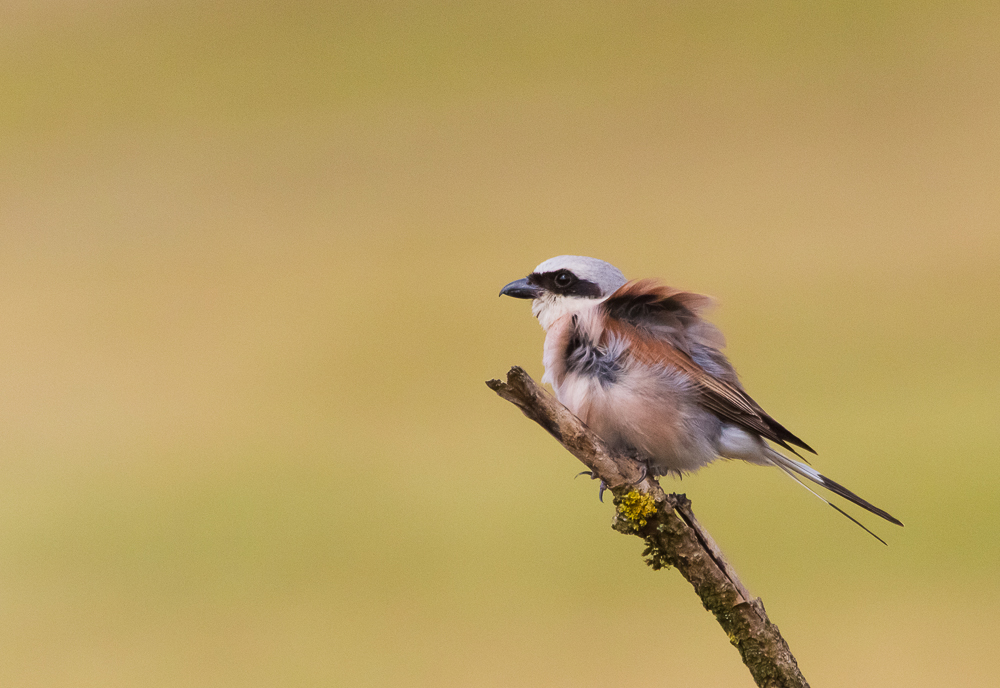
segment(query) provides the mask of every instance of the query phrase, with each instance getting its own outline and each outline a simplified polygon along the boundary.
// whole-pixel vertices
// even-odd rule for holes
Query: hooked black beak
[[[540,295],[542,290],[538,287],[530,283],[527,278],[522,278],[506,285],[500,292],[500,296],[507,295],[515,298],[526,299],[532,299],[536,298]]]

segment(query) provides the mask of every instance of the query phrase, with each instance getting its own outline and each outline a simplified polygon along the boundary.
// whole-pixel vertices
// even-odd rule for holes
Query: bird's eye
[[[578,279],[571,272],[563,270],[558,272],[554,277],[554,283],[557,288],[566,288],[572,285]]]

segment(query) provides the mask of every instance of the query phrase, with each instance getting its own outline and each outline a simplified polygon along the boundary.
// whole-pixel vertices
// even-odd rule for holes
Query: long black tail
[[[827,478],[811,467],[805,464],[787,457],[769,448],[768,453],[772,463],[798,482],[816,496],[856,524],[885,545],[885,541],[844,511],[817,493],[800,480],[799,475],[842,497],[868,511],[896,525],[903,526],[903,523],[885,511],[873,505],[841,485]]]

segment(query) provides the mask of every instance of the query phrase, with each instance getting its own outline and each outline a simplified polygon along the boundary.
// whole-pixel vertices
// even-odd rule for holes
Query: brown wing
[[[699,391],[699,403],[719,417],[747,429],[792,451],[791,444],[815,453],[813,449],[768,415],[742,388],[730,363],[718,349],[721,344],[721,336],[715,328],[699,317],[698,312],[712,302],[709,298],[701,295],[677,291],[651,281],[646,280],[625,284],[602,304],[606,317],[606,328],[631,342],[631,355],[648,364],[667,366],[684,372]]]

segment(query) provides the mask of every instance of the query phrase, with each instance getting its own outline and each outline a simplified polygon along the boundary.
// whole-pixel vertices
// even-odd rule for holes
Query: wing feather
[[[699,313],[712,303],[710,298],[702,295],[678,291],[650,280],[642,280],[625,284],[602,304],[608,332],[631,342],[630,354],[643,363],[665,366],[681,371],[692,381],[699,393],[699,403],[717,416],[751,431],[793,452],[791,444],[814,453],[813,449],[766,413],[742,388],[732,366],[719,349],[723,340],[715,327],[700,318]]]

